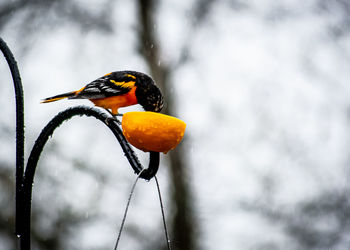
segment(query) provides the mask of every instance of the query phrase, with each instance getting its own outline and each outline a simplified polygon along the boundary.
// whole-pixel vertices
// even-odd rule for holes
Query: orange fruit
[[[123,113],[122,126],[123,133],[129,143],[137,148],[146,152],[153,151],[166,153],[177,146],[183,138],[186,126],[186,123],[179,119],[174,117],[158,113],[146,111],[147,112],[128,112],[124,114]]]

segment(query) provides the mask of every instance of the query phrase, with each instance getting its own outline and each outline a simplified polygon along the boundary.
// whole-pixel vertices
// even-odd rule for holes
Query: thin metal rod
[[[161,194],[160,187],[158,180],[156,176],[154,176],[154,178],[156,182],[157,189],[159,198],[161,211],[163,223],[165,236],[166,237],[167,249],[170,250],[171,250],[170,240],[166,224],[166,222],[164,210],[162,198]]]
[[[136,180],[135,180],[131,189],[130,195],[129,195],[126,207],[124,213],[123,217],[119,231],[116,243],[114,249],[114,250],[118,250],[117,249],[121,236],[124,226],[130,203],[132,197],[137,183],[141,175],[144,170],[141,170],[141,171],[137,176]]]
[[[21,207],[21,189],[23,181],[24,163],[24,109],[23,90],[22,83],[17,63],[11,51],[3,39],[0,36],[0,49],[5,57],[11,72],[12,77],[15,91],[16,107],[16,222],[15,231],[16,235],[21,235],[21,229],[19,221],[21,221],[20,217],[21,215],[19,212],[18,208]]]

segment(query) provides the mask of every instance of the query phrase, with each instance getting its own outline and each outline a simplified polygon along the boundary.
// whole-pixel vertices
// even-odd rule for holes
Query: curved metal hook
[[[97,109],[83,106],[70,108],[65,110],[56,115],[46,126],[41,132],[33,147],[28,160],[24,175],[23,184],[23,190],[22,196],[24,205],[22,208],[21,227],[22,231],[21,240],[21,244],[24,248],[22,249],[30,249],[30,221],[31,209],[32,189],[36,167],[42,151],[46,143],[56,128],[60,126],[63,122],[77,115],[81,116],[83,115],[92,116],[101,121],[107,126],[109,127],[119,142],[131,166],[138,175],[143,169],[143,171],[139,177],[144,179],[149,180],[157,173],[159,166],[159,152],[150,152],[150,159],[148,168],[144,170],[137,157],[127,141],[126,140],[116,120],[108,116],[104,113]]]
[[[16,220],[16,224],[15,228],[16,234],[20,234],[18,223],[20,216],[18,209],[21,205],[22,198],[20,198],[21,194],[21,190],[23,178],[24,166],[24,110],[23,89],[20,75],[17,63],[11,51],[3,39],[0,36],[0,49],[5,57],[11,72],[12,77],[15,91],[16,107]]]
[[[77,107],[68,109],[60,113],[53,118],[42,131],[34,145],[28,160],[27,166],[24,173],[24,112],[23,89],[20,75],[17,63],[10,49],[0,36],[0,49],[4,55],[9,66],[11,72],[15,90],[16,104],[16,228],[15,230],[17,235],[20,236],[20,249],[30,249],[30,222],[31,210],[32,188],[36,167],[42,151],[48,139],[53,133],[56,128],[63,122],[77,115],[93,116],[101,121],[109,127],[118,140],[131,166],[137,175],[142,171],[140,178],[150,180],[157,173],[159,166],[159,152],[150,152],[150,159],[148,168],[144,170],[134,152],[124,137],[120,128],[116,121],[112,119],[97,109],[84,107]]]

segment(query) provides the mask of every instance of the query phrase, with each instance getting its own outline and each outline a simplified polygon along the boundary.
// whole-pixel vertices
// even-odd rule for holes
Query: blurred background
[[[79,89],[89,82],[109,72],[128,69],[147,73],[153,77],[164,93],[166,105],[163,112],[178,117],[187,123],[186,136],[178,148],[162,157],[158,176],[163,194],[165,210],[173,249],[190,250],[206,249],[275,250],[350,249],[350,191],[349,187],[350,105],[350,2],[346,0],[258,0],[193,0],[187,1],[165,0],[50,0],[0,0],[0,34],[12,50],[18,62],[24,86],[25,100],[26,152],[27,157],[40,131],[55,114],[71,106],[93,104],[82,100],[63,101],[44,105],[39,101],[48,96]],[[57,129],[43,152],[34,183],[32,221],[32,249],[113,249],[131,185],[135,177],[112,133],[92,118],[74,118]],[[0,250],[16,249],[16,238],[14,234],[15,114],[14,92],[7,64],[3,57],[0,61]],[[166,249],[155,182],[139,181],[133,198],[120,244],[119,249]],[[147,154],[137,151],[142,163],[147,164]],[[141,110],[137,105],[120,111]]]

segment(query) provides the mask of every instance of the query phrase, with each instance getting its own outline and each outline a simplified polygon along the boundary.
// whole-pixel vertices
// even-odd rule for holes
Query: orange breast
[[[120,107],[124,107],[137,104],[138,103],[135,94],[136,87],[134,87],[127,93],[122,95],[103,98],[93,99],[89,100],[91,101],[97,106],[107,109],[111,109],[112,113],[114,114],[118,114],[118,110]]]

